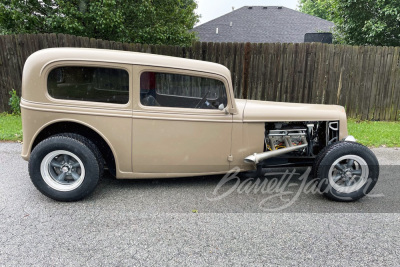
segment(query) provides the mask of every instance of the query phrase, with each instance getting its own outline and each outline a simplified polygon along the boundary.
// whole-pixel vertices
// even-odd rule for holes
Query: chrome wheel
[[[79,187],[82,183],[85,177],[85,168],[82,162],[79,157],[72,153],[68,151],[62,150],[58,150],[50,153],[46,155],[43,159],[41,163],[40,168],[41,175],[46,184],[52,188],[59,191],[71,191]]]
[[[358,190],[367,182],[369,174],[369,169],[367,164],[365,160],[359,156],[355,155],[346,155],[337,159],[331,166],[329,170],[328,177],[329,182],[332,187],[339,192],[345,193],[349,193],[354,192]]]

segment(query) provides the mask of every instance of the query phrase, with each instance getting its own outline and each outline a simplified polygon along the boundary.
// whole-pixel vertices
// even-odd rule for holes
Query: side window
[[[129,75],[126,70],[109,68],[91,67],[65,66],[67,67],[59,67],[51,70],[48,76],[47,85],[48,93],[53,97],[57,99],[75,100],[123,104],[129,103]]]
[[[154,72],[145,72],[141,74],[140,81],[140,100],[142,105],[149,106],[157,106],[183,108],[212,109],[222,109],[227,106],[226,88],[222,81],[214,79],[202,77],[177,74]]]

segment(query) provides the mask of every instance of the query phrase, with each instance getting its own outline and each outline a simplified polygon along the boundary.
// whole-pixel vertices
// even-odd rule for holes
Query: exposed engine
[[[323,148],[339,139],[339,121],[334,121],[332,122],[269,122],[265,124],[264,152],[251,154],[243,160],[247,163],[252,163],[258,166],[270,158],[282,157],[289,159],[312,158],[320,152]]]
[[[307,134],[306,133],[307,129],[289,129],[283,130],[270,130],[265,139],[266,145],[267,150],[274,150],[287,147],[300,145],[304,143],[306,143],[306,138]]]
[[[286,148],[299,146],[307,143],[307,146],[289,153],[290,156],[312,156],[317,155],[322,148],[338,140],[339,136],[339,123],[336,121],[332,122],[284,122],[266,123],[265,132],[265,141],[264,152],[273,151]]]

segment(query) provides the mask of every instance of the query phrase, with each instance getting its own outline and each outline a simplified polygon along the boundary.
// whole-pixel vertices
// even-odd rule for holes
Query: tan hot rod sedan
[[[340,201],[350,201],[358,199],[369,193],[376,183],[379,175],[379,166],[375,155],[367,148],[355,142],[354,137],[348,136],[345,110],[342,106],[287,103],[235,99],[230,72],[226,67],[215,63],[142,53],[94,49],[70,48],[54,48],[41,50],[31,55],[26,61],[23,72],[21,105],[23,129],[23,139],[22,157],[29,162],[29,174],[34,185],[45,195],[58,201],[73,201],[81,199],[93,192],[105,168],[118,179],[131,179],[199,176],[228,173],[234,166],[245,172],[271,166],[289,166],[293,164],[313,164],[313,176],[318,178],[320,189],[328,198]]]

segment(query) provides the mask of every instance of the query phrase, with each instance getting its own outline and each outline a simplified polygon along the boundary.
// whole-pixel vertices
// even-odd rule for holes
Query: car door
[[[228,87],[228,81],[223,77],[218,75],[192,71],[186,71],[154,67],[136,66],[137,80],[134,86],[135,97],[133,111],[132,136],[132,164],[133,170],[137,177],[154,177],[177,176],[201,174],[221,173],[229,170],[229,163],[228,158],[231,152],[232,115],[227,112],[225,108],[230,102]]]

